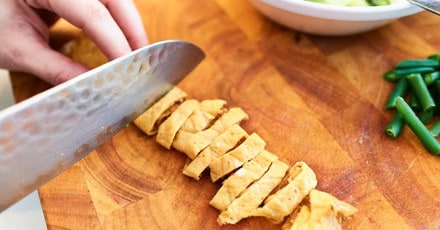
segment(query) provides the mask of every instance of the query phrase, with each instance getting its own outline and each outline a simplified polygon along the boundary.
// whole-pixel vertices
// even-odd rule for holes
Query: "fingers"
[[[20,65],[20,69],[33,74],[50,83],[56,85],[66,81],[87,71],[88,69],[84,66],[74,61],[62,54],[51,49],[47,45],[43,44],[34,43],[34,44],[27,46],[26,49],[20,50],[14,54],[19,54],[18,60],[21,62],[16,65]]]
[[[84,30],[85,32],[107,56],[111,59],[124,55],[132,50],[147,45],[147,40],[144,28],[140,17],[135,6],[131,0],[102,0],[102,2],[95,0],[26,0],[27,3],[34,8],[45,9],[52,11],[76,26]]]
[[[54,13],[47,10],[41,9],[40,10],[36,10],[36,12],[39,16],[44,22],[47,26],[51,26],[56,23],[57,20],[58,22],[59,17],[55,14]]]
[[[57,84],[65,81],[86,71],[88,69],[63,55],[51,49],[47,43],[48,37],[48,30],[46,25],[38,16],[36,12],[31,9],[22,1],[0,1],[0,7],[5,11],[0,15],[0,19],[3,23],[0,24],[0,44],[4,44],[0,53],[0,67],[14,71],[21,71],[31,73],[52,84]]]
[[[113,17],[124,33],[130,45],[133,50],[140,48],[148,44],[148,42],[142,20],[132,0],[100,0],[108,9]]]
[[[62,54],[53,50],[46,44],[44,40],[40,38],[36,43],[34,39],[28,39],[25,37],[18,37],[12,41],[8,42],[8,46],[4,47],[0,63],[0,67],[15,71],[21,71],[30,73],[40,77],[42,79],[54,85],[64,82],[88,70],[85,66],[75,62]]]
[[[113,59],[123,55],[134,49],[140,48],[148,43],[142,21],[132,0],[24,0],[19,2],[24,3],[35,9],[44,10],[48,10],[65,19],[74,25],[84,30],[86,34],[90,37],[109,59]],[[25,38],[20,40],[20,44],[9,46],[8,56],[11,56],[10,63],[2,64],[0,59],[0,65],[9,66],[11,70],[18,70],[32,73],[53,84],[57,84],[65,81],[86,71],[85,67],[75,62],[61,54],[51,49],[47,44],[47,33],[38,29],[46,27],[41,20],[30,20],[39,22],[39,25],[29,22],[40,34],[40,36],[33,36],[43,38],[36,42],[33,40],[27,43]],[[26,47],[22,49],[22,43],[26,43]]]
[[[102,3],[96,0],[74,0],[76,1],[68,0],[27,0],[27,3],[34,8],[50,10],[71,23],[76,26],[83,29],[103,52],[111,59],[113,59],[123,55],[131,51],[130,46],[122,31],[112,17],[110,13]]]

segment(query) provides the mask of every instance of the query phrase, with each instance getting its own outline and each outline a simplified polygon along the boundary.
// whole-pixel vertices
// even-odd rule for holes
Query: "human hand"
[[[59,84],[88,70],[87,68],[56,51],[51,49],[48,44],[49,36],[49,26],[59,17],[82,29],[96,44],[110,60],[118,57],[147,44],[147,40],[141,19],[134,4],[131,0],[0,0],[0,8],[2,12],[0,16],[0,43],[3,47],[0,53],[0,68],[31,73],[52,84]]]

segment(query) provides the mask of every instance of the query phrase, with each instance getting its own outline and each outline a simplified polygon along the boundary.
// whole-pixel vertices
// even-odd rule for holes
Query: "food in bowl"
[[[305,0],[307,1],[325,4],[335,5],[344,6],[381,6],[394,4],[392,3],[395,1],[391,0]]]
[[[352,6],[347,6],[323,4],[318,3],[307,0],[249,0],[253,5],[267,17],[282,25],[295,30],[311,34],[331,36],[335,36],[350,35],[369,31],[380,27],[399,18],[417,13],[423,10],[416,6],[411,4],[405,0],[392,0],[392,4],[372,7]]]

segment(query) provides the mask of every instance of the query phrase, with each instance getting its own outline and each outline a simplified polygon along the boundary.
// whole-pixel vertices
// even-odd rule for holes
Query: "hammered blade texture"
[[[139,115],[193,69],[204,57],[203,52],[193,45],[182,41],[165,41],[145,47],[90,71],[7,109],[3,110],[0,114],[0,211],[6,208],[57,175],[89,153],[118,132]]]

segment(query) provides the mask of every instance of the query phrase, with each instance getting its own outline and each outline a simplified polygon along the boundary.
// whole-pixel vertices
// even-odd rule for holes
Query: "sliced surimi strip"
[[[285,174],[288,169],[288,165],[278,160],[271,164],[269,169],[259,180],[255,182],[250,186],[236,199],[235,199],[227,209],[221,213],[217,220],[220,225],[229,224],[234,224],[238,222],[242,219],[247,217],[252,216],[253,213],[263,201],[270,193],[281,181]]]
[[[306,206],[302,206],[298,214],[293,217],[288,219],[282,227],[282,230],[290,230],[311,229],[321,229],[338,230],[342,230],[341,226],[338,227],[339,223],[335,222],[335,223],[328,222],[328,219],[323,219],[319,221],[311,221],[311,212],[310,207]]]
[[[266,199],[262,208],[258,208],[254,214],[256,216],[263,216],[272,219],[276,223],[281,223],[286,216],[293,212],[293,211],[304,198],[309,194],[311,190],[315,188],[317,184],[316,176],[312,169],[304,162],[298,162],[290,168],[287,177],[287,181],[289,182],[275,193]]]
[[[264,140],[257,134],[253,133],[242,143],[237,147],[229,152],[211,162],[209,166],[210,170],[211,180],[214,182],[228,174],[234,170],[242,166],[246,162],[252,159],[259,153],[264,150],[266,144]]]
[[[200,152],[203,149],[209,145],[214,139],[233,125],[239,123],[243,120],[248,119],[248,115],[240,108],[232,108],[218,119],[217,119],[213,125],[207,129],[196,133],[191,133],[183,131],[178,132],[172,146],[176,149],[186,154],[190,159],[194,159]]]
[[[242,139],[248,136],[245,130],[241,128],[238,124],[234,124],[234,125],[214,139],[210,145],[206,148],[192,161],[187,165],[185,167],[183,171],[184,174],[198,180],[203,171],[206,169],[213,160],[219,157],[235,147]]]
[[[200,105],[198,109],[185,121],[180,130],[192,133],[195,133],[204,129],[208,127],[211,122],[220,114],[224,112],[224,107],[227,101],[221,100],[205,100],[200,102]]]
[[[190,99],[185,101],[180,105],[177,108],[159,127],[157,132],[156,141],[163,146],[169,150],[171,146],[176,134],[183,124],[188,118],[199,106],[199,101],[192,99]]]
[[[303,162],[298,162],[286,173],[289,167],[279,159],[276,155],[264,150],[266,143],[255,133],[249,136],[238,124],[243,120],[248,119],[248,115],[240,108],[232,108],[228,111],[225,107],[226,101],[222,100],[205,100],[201,102],[194,100],[186,100],[187,94],[179,88],[175,87],[135,120],[134,124],[142,130],[146,135],[153,135],[157,133],[156,141],[168,149],[172,146],[194,160],[184,168],[184,173],[198,180],[201,174],[207,167],[211,167],[211,179],[215,181],[232,173],[223,183],[220,189],[211,200],[210,204],[221,211],[220,215],[217,220],[220,225],[237,223],[244,218],[254,216],[263,216],[271,219],[276,223],[281,223],[286,216],[290,215],[282,229],[341,229],[341,221],[343,217],[352,215],[359,210],[349,204],[339,200],[331,195],[314,189],[317,184],[315,173]],[[301,202],[301,209],[297,208]]]
[[[224,100],[218,99],[215,99],[211,100],[203,100],[201,103],[200,107],[201,111],[208,113],[212,115],[217,115],[226,104],[227,102]]]
[[[184,91],[177,87],[175,87],[172,89],[157,102],[151,107],[137,118],[134,120],[134,124],[143,131],[146,135],[153,135],[157,132],[156,128],[156,122],[160,119],[161,115],[167,111],[171,107],[175,104],[185,99],[187,95]]]
[[[225,180],[222,184],[222,186],[210,202],[210,205],[222,211],[226,210],[228,206],[232,203],[234,199],[240,195],[249,185],[258,179],[267,171],[270,166],[272,162],[276,161],[278,158],[277,156],[263,149],[256,157],[250,161],[245,163],[242,168],[241,168],[235,172]]]
[[[307,205],[302,206],[298,215],[292,215],[281,228],[285,230],[304,229],[329,229],[331,230],[342,229],[341,223],[341,219],[352,215],[358,211],[357,209],[349,204],[339,200],[335,197],[325,192],[320,191],[313,189],[308,196],[309,200]]]

